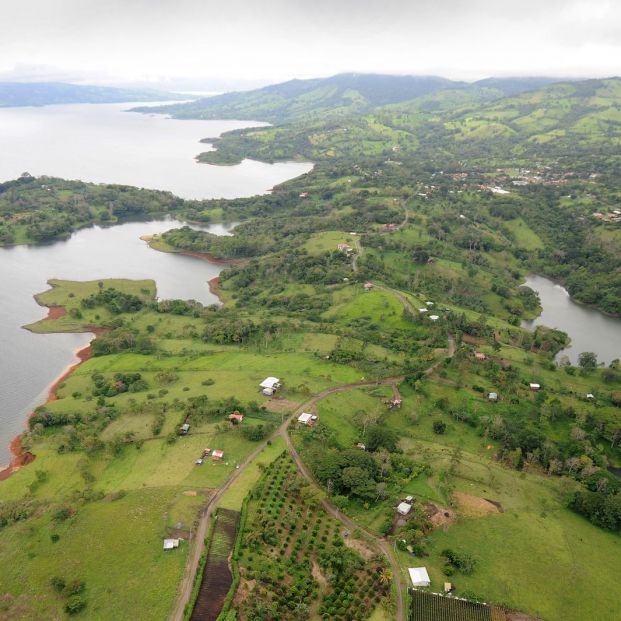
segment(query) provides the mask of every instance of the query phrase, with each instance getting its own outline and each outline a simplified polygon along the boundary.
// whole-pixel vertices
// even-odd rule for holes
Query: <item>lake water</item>
[[[170,191],[184,198],[244,197],[266,192],[275,185],[309,171],[312,165],[304,163],[268,164],[247,160],[236,166],[220,167],[196,163],[195,156],[211,147],[198,141],[204,137],[216,137],[225,131],[262,124],[236,121],[179,121],[160,116],[125,112],[132,104],[79,105],[0,109],[0,181],[15,178],[23,172],[96,182],[109,182]],[[159,233],[183,224],[172,219],[125,224],[108,228],[95,227],[77,232],[68,240],[43,246],[0,248],[0,284],[2,288],[0,307],[0,466],[9,462],[8,442],[24,428],[28,413],[36,406],[44,402],[48,387],[75,358],[75,351],[89,343],[91,334],[34,335],[20,327],[45,316],[46,311],[35,303],[33,295],[48,288],[47,280],[51,278],[90,280],[109,277],[156,279],[159,298],[195,299],[206,304],[218,301],[209,291],[207,282],[221,271],[222,267],[196,258],[153,251],[140,239],[141,235]],[[214,225],[206,228],[215,234],[228,234],[230,226]]]
[[[211,150],[211,145],[199,143],[201,139],[216,137],[227,131],[266,124],[257,122],[237,121],[174,120],[162,115],[125,112],[135,104],[80,104],[0,109],[0,182],[15,178],[24,172],[99,183],[117,183],[153,189],[168,190],[179,196],[190,199],[246,197],[266,192],[276,184],[308,172],[312,166],[307,163],[287,163],[267,164],[248,159],[236,166],[223,167],[197,163],[194,158],[200,153]]]
[[[523,326],[533,330],[538,324],[562,330],[571,337],[571,346],[560,352],[556,358],[567,355],[573,364],[577,364],[579,354],[584,351],[595,352],[599,361],[608,364],[614,359],[621,358],[621,319],[608,316],[594,309],[574,302],[567,291],[560,285],[544,277],[537,275],[530,275],[524,284],[538,292],[543,310],[540,316],[533,321],[523,322]]]

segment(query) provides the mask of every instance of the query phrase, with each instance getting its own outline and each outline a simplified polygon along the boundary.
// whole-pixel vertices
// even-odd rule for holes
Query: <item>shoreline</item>
[[[217,276],[208,281],[209,291],[217,297],[221,304],[225,304],[221,296],[220,285],[220,278],[221,277]]]
[[[193,257],[201,259],[217,265],[233,265],[241,263],[245,260],[244,259],[236,258],[219,258],[207,252],[203,252],[179,249],[174,248],[171,246],[167,249],[158,248],[155,244],[157,243],[157,236],[153,235],[144,235],[139,238],[145,242],[152,249],[156,251]]]
[[[0,482],[5,480],[23,467],[31,463],[36,459],[36,455],[29,451],[23,452],[21,444],[22,434],[28,430],[28,422],[35,413],[33,409],[28,415],[25,421],[26,429],[12,440],[9,445],[9,452],[11,456],[10,463],[5,467],[0,467]],[[47,390],[47,395],[44,403],[36,407],[42,407],[53,401],[58,399],[57,392],[63,382],[82,364],[92,356],[92,352],[91,343],[74,351],[74,354],[78,361],[68,365],[63,371],[49,386]]]
[[[92,356],[91,342],[99,335],[107,331],[106,327],[86,325],[83,331],[93,333],[93,338],[86,346],[76,349],[73,353],[77,361],[69,364],[61,373],[48,387],[45,401],[38,408],[58,399],[57,392],[63,382],[82,364]],[[36,455],[30,452],[22,450],[21,440],[22,436],[28,429],[28,422],[34,414],[34,410],[28,414],[25,420],[25,430],[12,439],[9,445],[10,462],[7,466],[0,465],[0,482],[6,480],[13,474],[36,459]],[[47,306],[48,311],[43,321],[58,319],[66,315],[66,308],[61,305]]]

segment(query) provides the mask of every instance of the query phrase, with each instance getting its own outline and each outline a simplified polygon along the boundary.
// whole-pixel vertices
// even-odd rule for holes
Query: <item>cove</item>
[[[194,299],[204,304],[218,303],[218,298],[209,291],[208,281],[218,275],[225,266],[208,262],[194,257],[154,251],[141,239],[140,235],[160,233],[186,224],[169,218],[157,221],[128,223],[107,228],[94,227],[76,232],[70,239],[43,246],[19,246],[0,249],[0,282],[2,286],[2,302],[0,306],[0,466],[9,462],[8,443],[22,431],[29,413],[45,400],[48,387],[68,366],[76,361],[75,352],[85,346],[92,338],[91,334],[34,334],[20,327],[46,315],[47,309],[40,307],[33,298],[35,294],[48,289],[47,280],[51,278],[82,280],[116,277],[135,279],[153,278],[156,282],[158,298]],[[215,234],[230,234],[231,226],[218,224],[203,228]]]
[[[529,274],[524,284],[538,293],[541,301],[542,312],[535,320],[522,322],[522,326],[533,331],[537,325],[543,325],[561,330],[568,334],[571,339],[571,345],[557,354],[557,360],[566,355],[575,366],[578,361],[578,357],[581,352],[588,351],[596,353],[599,361],[608,365],[613,360],[621,357],[621,319],[608,316],[597,310],[574,302],[567,291],[559,284],[542,276]]]

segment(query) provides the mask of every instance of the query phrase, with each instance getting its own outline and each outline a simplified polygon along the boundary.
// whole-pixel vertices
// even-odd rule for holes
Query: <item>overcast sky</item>
[[[329,75],[343,71],[430,74],[469,80],[490,76],[537,75],[580,77],[617,75],[621,73],[621,0],[158,0],[0,0],[0,79],[24,78],[77,79],[96,81],[136,81],[175,78],[209,78],[268,81]]]

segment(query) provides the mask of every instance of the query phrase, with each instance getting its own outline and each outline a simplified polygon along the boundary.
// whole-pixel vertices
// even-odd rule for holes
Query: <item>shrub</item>
[[[62,592],[66,585],[64,578],[57,576],[55,576],[51,578],[50,583],[53,588],[58,592]]]
[[[65,606],[66,612],[71,615],[79,612],[86,607],[86,600],[80,595],[72,595],[68,600]]]
[[[433,429],[434,433],[440,435],[445,433],[446,429],[447,426],[445,422],[440,420],[436,420],[433,424]]]

